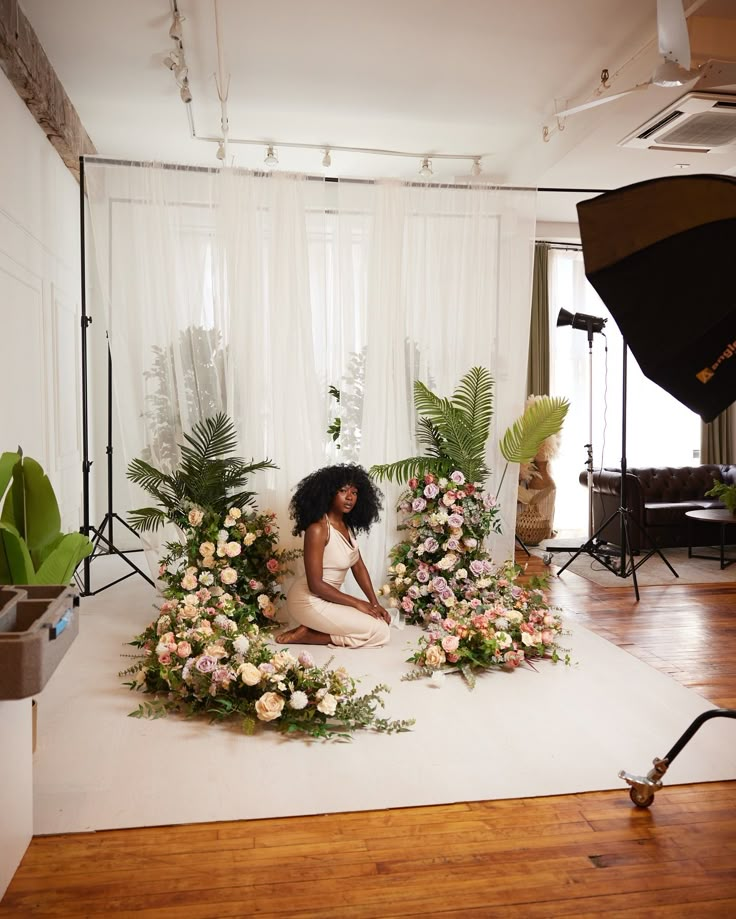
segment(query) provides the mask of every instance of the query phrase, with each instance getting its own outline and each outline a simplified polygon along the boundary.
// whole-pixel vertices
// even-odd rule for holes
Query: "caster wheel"
[[[638,808],[648,808],[652,803],[654,799],[654,792],[641,790],[631,786],[629,794],[631,800]]]
[[[552,559],[553,557],[551,553],[545,553],[543,556],[543,563],[547,566],[551,565]]]

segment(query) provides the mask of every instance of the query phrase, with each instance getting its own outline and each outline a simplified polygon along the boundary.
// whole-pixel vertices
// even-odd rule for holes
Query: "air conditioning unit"
[[[736,148],[736,64],[732,62],[711,61],[703,67],[702,74],[691,90],[620,141],[619,146],[631,148],[698,153],[733,153]],[[650,87],[650,93],[657,87]]]

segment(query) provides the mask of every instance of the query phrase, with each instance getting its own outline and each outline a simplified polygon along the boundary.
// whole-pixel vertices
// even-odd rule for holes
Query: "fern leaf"
[[[426,449],[428,456],[438,457],[442,456],[443,440],[438,428],[433,424],[429,418],[421,417],[418,422],[416,436],[418,443]]]
[[[138,532],[143,532],[154,531],[166,523],[169,519],[168,515],[158,508],[151,508],[150,507],[133,510],[128,513],[128,521],[131,527]]]

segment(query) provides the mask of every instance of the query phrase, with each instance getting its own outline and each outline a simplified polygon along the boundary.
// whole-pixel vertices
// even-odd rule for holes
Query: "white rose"
[[[302,691],[293,692],[289,701],[289,707],[295,710],[303,710],[308,704],[308,695]]]
[[[455,577],[458,579],[467,579],[468,573],[467,575],[467,571],[465,568],[461,568],[456,572]]]
[[[229,539],[229,534],[226,529],[221,529],[218,533],[218,543],[226,543]]]
[[[526,647],[537,645],[542,643],[541,635],[538,631],[531,634],[525,631],[521,635],[522,642]]]
[[[271,692],[266,692],[256,701],[255,706],[257,717],[261,720],[267,722],[273,721],[280,717],[285,703],[284,698],[277,693]]]
[[[516,610],[508,610],[506,613],[506,618],[509,622],[514,624],[518,623],[523,620],[523,615],[520,611]]]
[[[397,598],[393,597],[391,597],[388,602],[389,608],[390,608],[394,609],[399,607],[399,602]]]
[[[512,637],[507,633],[502,631],[498,631],[495,636],[496,642],[500,649],[504,649],[510,647],[512,643]]]
[[[331,694],[328,691],[320,700],[317,706],[318,710],[326,715],[331,716],[335,714],[337,705],[337,699]]]
[[[200,525],[203,519],[204,515],[202,510],[198,508],[194,508],[189,511],[188,520],[191,526],[196,527]]]
[[[233,527],[235,525],[235,521],[232,517],[228,516],[227,516],[224,521],[224,527],[229,528]]]
[[[406,566],[402,563],[400,563],[395,566],[395,571],[397,575],[402,576],[403,576],[406,571]]]
[[[232,541],[225,544],[225,552],[228,558],[232,558],[237,557],[241,552],[241,546],[238,542]]]
[[[205,571],[200,574],[199,579],[199,583],[205,586],[211,586],[214,582],[214,577],[211,571]]]
[[[261,671],[251,663],[244,663],[238,669],[238,674],[241,680],[245,685],[254,686],[260,683],[262,675]]]
[[[263,610],[270,605],[270,598],[265,594],[260,594],[257,598],[257,602],[259,607]]]

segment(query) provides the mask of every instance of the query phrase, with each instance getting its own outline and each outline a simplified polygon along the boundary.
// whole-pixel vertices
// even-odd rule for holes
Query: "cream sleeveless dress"
[[[389,627],[383,620],[377,619],[352,607],[323,600],[310,592],[305,574],[294,582],[287,595],[287,608],[290,618],[297,623],[330,636],[331,644],[341,647],[360,648],[380,647],[389,643]],[[323,556],[323,580],[335,589],[341,589],[348,571],[361,558],[357,546],[347,541],[339,531],[333,528],[327,517],[328,537]]]

